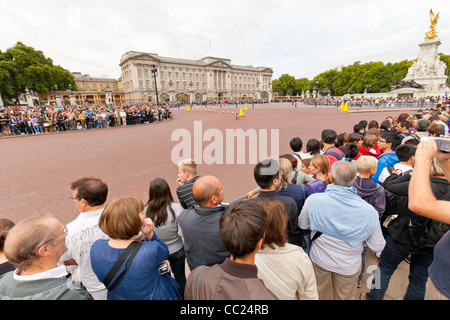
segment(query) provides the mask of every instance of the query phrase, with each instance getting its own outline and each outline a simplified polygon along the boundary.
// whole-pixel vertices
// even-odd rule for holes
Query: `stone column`
[[[34,106],[34,102],[33,101],[32,96],[28,88],[26,90],[25,97],[28,107],[32,107]]]
[[[74,106],[77,104],[75,95],[72,93],[71,93],[69,97],[70,99],[70,104]]]
[[[63,103],[62,102],[62,98],[59,94],[59,92],[56,96],[56,103],[58,107],[62,107]]]
[[[108,105],[113,103],[112,94],[111,95],[111,90],[106,90],[105,92],[105,96],[106,104],[108,104]]]

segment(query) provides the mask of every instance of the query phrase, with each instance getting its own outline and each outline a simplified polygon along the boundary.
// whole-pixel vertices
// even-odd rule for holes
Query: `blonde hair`
[[[142,221],[139,215],[143,211],[144,207],[142,200],[131,196],[115,199],[108,203],[102,213],[99,219],[98,225],[103,232],[113,239],[128,239],[138,234],[142,225]]]
[[[288,159],[284,158],[280,158],[279,161],[279,170],[281,178],[281,187],[283,188],[287,188],[287,184],[291,183],[290,177],[293,170],[293,168],[292,164]]]
[[[430,163],[430,176],[433,177],[440,176],[444,176],[444,172],[440,166],[438,160],[434,157],[433,157]]]
[[[179,168],[184,171],[187,171],[190,175],[195,176],[199,175],[198,174],[198,169],[197,165],[193,159],[184,159],[178,163],[178,168]]]
[[[368,173],[370,168],[376,170],[378,161],[375,157],[371,156],[361,156],[357,159],[356,164],[356,165],[358,172],[364,173]]]

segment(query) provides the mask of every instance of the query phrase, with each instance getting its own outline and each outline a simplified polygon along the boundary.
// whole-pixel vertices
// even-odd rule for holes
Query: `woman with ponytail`
[[[306,191],[308,196],[314,193],[320,192],[324,192],[328,184],[333,182],[331,174],[329,172],[329,161],[327,157],[323,155],[316,155],[312,158],[309,166],[310,172],[316,180],[310,182],[306,184]]]

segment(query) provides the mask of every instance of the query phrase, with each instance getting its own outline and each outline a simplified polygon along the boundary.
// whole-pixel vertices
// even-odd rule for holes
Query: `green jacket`
[[[0,300],[94,300],[91,296],[81,284],[80,282],[75,282],[70,278],[59,278],[25,281],[18,281],[13,278],[14,270],[3,275],[0,279]]]

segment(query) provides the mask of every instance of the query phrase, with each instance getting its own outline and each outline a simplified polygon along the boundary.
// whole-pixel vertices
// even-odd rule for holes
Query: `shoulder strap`
[[[296,291],[288,287],[264,262],[258,255],[255,255],[255,262],[258,268],[258,270],[261,270],[271,281],[277,288],[290,297],[293,298],[296,296]]]
[[[333,151],[328,151],[330,152],[326,152],[325,155],[330,155],[335,156],[338,160],[342,160],[343,156],[342,156],[337,153]]]
[[[127,269],[136,255],[143,243],[139,241],[133,241],[124,251],[113,266],[108,274],[103,281],[103,283],[108,290],[108,291],[112,291],[115,287],[121,280],[125,274]],[[125,267],[122,271],[118,276],[111,286],[109,286],[110,283],[123,264],[128,257]]]
[[[297,178],[299,173],[297,169],[295,172],[295,174],[291,182],[292,184],[296,184],[297,182]]]
[[[311,242],[315,240],[322,235],[322,232],[318,231],[316,231],[316,232],[311,240]]]
[[[198,282],[199,278],[202,273],[207,267],[208,266],[203,265],[198,267],[194,275],[193,282],[192,290],[193,296],[193,300],[198,300]]]

